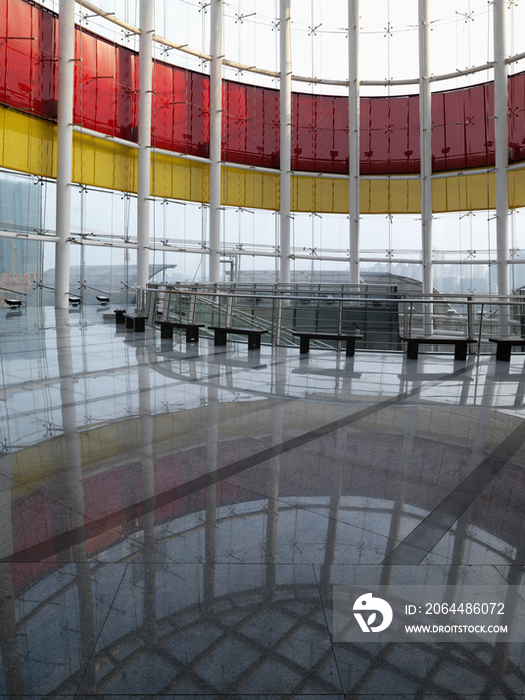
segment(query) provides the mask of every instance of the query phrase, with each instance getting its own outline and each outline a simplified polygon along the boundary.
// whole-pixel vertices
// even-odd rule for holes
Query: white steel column
[[[359,230],[360,224],[360,102],[359,79],[359,0],[349,0],[348,5],[349,47],[349,215],[350,227],[349,231],[350,237],[350,284],[359,284],[360,278],[360,266],[359,262],[360,250]]]
[[[68,308],[69,301],[70,253],[69,241],[71,224],[71,196],[73,116],[75,27],[74,13],[75,9],[74,0],[59,0],[59,45],[58,78],[57,173],[56,221],[57,240],[55,254],[55,307],[61,309]]]
[[[209,266],[209,282],[218,283],[220,278],[221,203],[221,190],[222,186],[221,175],[222,115],[222,73],[223,51],[222,42],[223,0],[211,0],[211,40],[210,53],[212,57],[210,71],[210,207],[209,230],[210,245]]]
[[[139,39],[139,91],[138,114],[138,189],[137,212],[137,286],[146,286],[149,276],[150,209],[151,184],[151,136],[152,114],[152,59],[154,24],[153,19],[153,0],[140,0],[140,12],[139,16],[141,33]]]
[[[430,69],[430,23],[428,11],[428,0],[419,0],[419,105],[420,127],[420,169],[421,203],[422,264],[422,287],[423,295],[431,295],[433,291],[432,242],[432,159],[431,110]],[[433,329],[431,305],[425,305],[424,334],[431,335]]]
[[[291,0],[280,0],[280,157],[280,282],[284,284],[290,284],[291,222],[291,141],[292,119],[292,101],[291,97],[292,79],[291,32]]]
[[[506,297],[509,293],[509,268],[508,264],[509,248],[508,219],[508,123],[507,68],[505,63],[506,53],[506,0],[494,0],[493,5],[494,35],[494,99],[495,133],[496,222],[497,250],[497,293]],[[508,318],[508,313],[499,313],[499,332],[505,335],[509,333]]]

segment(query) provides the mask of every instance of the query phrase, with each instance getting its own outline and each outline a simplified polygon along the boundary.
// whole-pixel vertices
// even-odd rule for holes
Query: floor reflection
[[[263,349],[251,354],[243,344],[217,348],[204,337],[196,348],[174,340],[169,347],[149,328],[144,336],[119,330],[87,308],[74,317],[50,309],[31,310],[13,319],[0,346],[2,375],[0,481],[0,697],[283,697],[412,698],[441,697],[518,698],[525,693],[523,643],[373,644],[334,643],[332,635],[332,585],[353,585],[507,583],[525,597],[524,442],[522,357],[516,353],[507,369],[488,356],[457,363],[451,357],[425,356],[411,363],[398,354],[358,353],[348,360],[331,351],[312,350],[307,361],[294,349]]]

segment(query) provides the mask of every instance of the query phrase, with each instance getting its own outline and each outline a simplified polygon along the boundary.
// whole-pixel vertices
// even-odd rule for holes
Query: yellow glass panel
[[[50,122],[0,106],[0,131],[2,139],[2,145],[0,153],[0,165],[5,168],[47,177],[56,177],[56,126]]]
[[[153,165],[151,189],[154,196],[178,199],[199,202],[209,202],[209,164],[195,161],[179,157],[153,153]]]
[[[495,207],[495,173],[486,173],[480,174],[472,173],[466,175],[446,177],[434,179],[432,184],[433,212],[470,211],[491,209]]]
[[[513,170],[508,173],[509,185],[509,208],[525,207],[525,169],[521,169],[519,170]]]
[[[274,210],[279,210],[279,174],[237,168],[225,165],[222,170],[222,203],[228,206],[233,206]]]
[[[47,177],[56,177],[56,124],[0,105],[0,167]],[[88,136],[75,132],[73,138],[73,181],[120,191],[137,192],[137,150],[99,138]],[[209,165],[176,156],[153,154],[151,189],[152,195],[197,202],[209,202]],[[445,212],[495,209],[495,174],[474,173],[433,179],[433,212]],[[224,205],[279,210],[279,173],[263,172],[223,166],[222,201]],[[418,179],[360,180],[360,213],[420,213],[420,184]],[[348,179],[312,176],[292,176],[292,211],[348,214]],[[509,171],[509,208],[525,207],[525,169]]]
[[[72,178],[74,182],[82,182],[82,184],[128,192],[135,192],[137,188],[137,175],[136,170],[137,150],[102,138],[98,138],[77,132],[73,132],[73,165]]]
[[[360,191],[360,209],[362,214],[383,213],[387,213],[391,211],[391,206],[389,185],[388,181],[372,180],[361,182]]]

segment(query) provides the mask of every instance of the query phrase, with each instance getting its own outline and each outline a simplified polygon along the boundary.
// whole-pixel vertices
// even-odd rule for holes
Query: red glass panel
[[[487,164],[490,165],[495,165],[495,122],[493,118],[494,112],[494,82],[489,82],[484,85],[485,97],[485,119],[486,129],[485,133],[486,143],[485,141]]]
[[[525,160],[525,73],[514,75],[509,77],[509,116],[508,120],[509,138],[509,160],[514,161]]]
[[[96,55],[97,61],[97,71],[95,83],[96,125],[96,130],[113,135],[115,135],[117,110],[116,109],[116,82],[117,78],[116,71],[116,46],[102,39],[97,39]]]
[[[136,81],[138,81],[138,72],[136,69],[138,59],[135,53],[122,47],[117,47],[116,62],[116,76],[115,89],[116,111],[116,122],[115,133],[118,137],[129,140],[136,140],[133,127],[137,124],[136,112],[137,108],[137,102]]]
[[[6,40],[0,39],[0,98],[3,104],[8,103],[7,92],[7,53],[8,49]],[[7,36],[8,32],[7,27],[7,0],[0,0],[0,36],[3,37]]]
[[[333,172],[348,173],[349,161],[349,130],[348,99],[345,97],[334,97],[333,131],[333,149],[335,153],[333,157]]]
[[[0,98],[3,103],[47,117],[56,117],[57,19],[55,14],[22,0],[0,0]],[[101,132],[137,140],[137,54],[78,28],[76,34],[76,55],[83,60],[75,63],[74,121]],[[432,135],[433,169],[440,170],[492,165],[494,160],[493,83],[432,95]],[[157,147],[206,157],[209,153],[209,77],[157,62],[154,68],[155,94],[153,102],[153,140]],[[361,172],[366,173],[418,172],[419,167],[419,129],[418,96],[361,98]],[[224,81],[223,156],[228,161],[271,167],[279,167],[279,92],[275,90]],[[301,171],[348,172],[348,98],[295,93],[292,97],[292,167]],[[509,152],[511,160],[525,160],[525,74],[509,77]]]
[[[39,11],[35,8],[20,0],[9,0],[2,14],[5,18],[5,22],[1,29],[3,45],[5,49],[4,60],[5,73],[4,84],[6,102],[14,107],[25,110],[31,109],[34,78],[33,71],[34,64],[32,59],[35,41],[33,30],[33,13]]]
[[[246,105],[247,97],[247,86],[239,83],[235,83],[228,81],[223,84],[223,109],[222,136],[222,150],[224,158],[233,162],[246,163],[247,147],[247,109]]]
[[[346,98],[337,98],[332,96],[296,94],[292,95],[292,167],[296,170],[338,172],[348,172],[348,102]]]
[[[371,98],[360,98],[360,165],[361,173],[368,174],[371,172],[371,161],[373,154],[370,128],[371,120]]]
[[[279,93],[275,90],[246,85],[231,81],[225,81],[223,93],[224,108],[222,157],[228,161],[270,167],[278,167],[279,159],[279,130],[278,125],[279,103]]]
[[[432,98],[432,169],[437,171],[447,169],[447,159],[448,149],[446,137],[445,118],[445,93],[433,93]]]
[[[178,68],[172,68],[173,72],[173,148],[178,151],[184,153],[189,153],[191,149],[191,143],[188,137],[191,132],[188,104],[188,91],[189,75],[188,71]]]
[[[443,105],[442,118],[444,133],[444,151],[441,158],[439,153],[435,155],[442,160],[441,161],[446,169],[458,169],[466,167],[465,130],[465,119],[462,95],[462,91],[451,91],[443,94]],[[434,146],[433,148],[433,155],[435,153]],[[434,114],[434,107],[431,112]]]
[[[408,172],[418,172],[420,168],[420,126],[419,103],[419,98],[416,94],[408,97],[408,131],[407,152]]]
[[[493,94],[492,83],[441,93],[434,93],[432,100],[432,114],[433,132],[432,137],[433,169],[437,171],[470,167],[488,166],[494,163],[494,127],[493,120],[489,118],[493,112]]]
[[[360,148],[361,168],[363,173],[400,173],[417,172],[419,168],[419,105],[417,96],[402,96],[382,98],[362,98],[361,103],[361,125]]]
[[[368,112],[369,116],[368,123],[368,142],[369,146],[367,150],[364,154],[366,158],[367,168],[364,172],[375,173],[383,173],[388,172],[389,164],[389,107],[388,98],[370,98]]]
[[[419,100],[417,96],[409,96],[405,97],[390,98],[389,131],[389,172],[398,173],[418,172],[420,167],[419,156],[420,151],[419,140]]]
[[[152,110],[153,108],[152,135],[154,147],[170,150],[174,150],[173,139],[174,106],[173,83],[173,67],[159,62],[155,62],[154,67],[154,88]]]
[[[246,162],[254,165],[279,168],[280,139],[279,116],[279,92],[273,89],[250,86],[248,90],[247,109],[247,143],[249,147],[249,157]]]
[[[35,43],[34,78],[33,106],[35,113],[43,116],[54,117],[56,113],[57,65],[56,58],[58,54],[57,47],[57,21],[55,16],[49,12],[44,10],[34,11],[34,35],[36,39]]]
[[[96,126],[96,89],[97,41],[95,36],[89,33],[77,30],[75,34],[75,57],[83,60],[75,62],[75,88],[73,118],[73,122],[94,130]]]
[[[184,134],[184,137],[187,141],[187,153],[203,157],[209,157],[209,114],[210,102],[209,77],[195,72],[188,72],[188,109],[187,130]]]
[[[494,135],[489,136],[488,124],[494,120],[487,121],[487,116],[493,113],[493,108],[488,109],[489,101],[489,95],[485,85],[479,85],[462,90],[464,109],[465,149],[465,156],[467,167],[478,167],[490,165],[490,154],[494,147]]]
[[[303,94],[293,93],[292,98],[292,169],[297,170],[314,170],[313,155],[313,135],[314,113],[314,100],[313,96]]]
[[[316,119],[314,131],[314,154],[316,170],[332,172],[347,172],[348,146],[345,147],[344,142],[348,142],[348,134],[345,140],[340,132],[337,147],[335,128],[337,103],[335,97],[329,96],[316,96]],[[348,101],[344,99],[344,111],[348,112]]]
[[[74,121],[96,131],[129,139],[132,138],[133,104],[134,53],[83,30],[77,30],[75,40],[76,57],[81,58],[75,65],[75,80]]]

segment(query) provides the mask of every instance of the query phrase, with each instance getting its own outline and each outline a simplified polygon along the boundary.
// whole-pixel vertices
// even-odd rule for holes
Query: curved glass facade
[[[221,183],[210,184],[210,6],[205,3],[156,3],[152,98],[150,242],[151,263],[167,262],[177,266],[176,278],[206,279],[210,248],[210,190],[220,187],[220,255],[234,262],[238,274],[273,271],[276,280],[282,267],[280,178],[282,173],[279,61],[280,6],[239,0],[236,5],[224,4],[221,103]],[[493,29],[493,7],[472,2],[428,3],[431,30],[429,41],[431,136],[428,143],[432,177],[432,254],[434,286],[443,291],[499,291],[492,274],[499,245],[493,221],[496,204],[496,156]],[[361,271],[394,272],[421,279],[422,235],[426,213],[421,219],[422,185],[419,79],[421,23],[416,6],[404,9],[386,0],[373,9],[360,6],[359,57],[359,263]],[[291,2],[292,95],[290,145],[291,197],[290,272],[343,270],[354,253],[348,234],[350,147],[348,96],[348,3]],[[139,79],[138,8],[134,3],[100,3],[100,16],[80,4],[76,8],[73,136],[73,201],[71,231],[73,238],[115,249],[107,264],[120,264],[134,255],[132,248],[124,255],[120,246],[135,242],[134,201],[139,181],[137,167]],[[58,2],[32,3],[22,0],[1,0],[0,93],[4,146],[0,162],[11,178],[25,172],[46,179],[42,231],[55,229],[56,132],[58,92]],[[525,201],[525,74],[518,33],[523,6],[513,3],[505,9],[508,82],[507,152],[509,229],[508,259],[512,289],[521,286],[519,220]],[[88,264],[96,261],[99,251],[81,253]],[[79,262],[74,251],[70,263]]]
[[[361,0],[0,0],[0,291],[4,294],[0,354],[0,697],[351,698],[401,700],[525,697],[524,515],[525,511],[525,302],[525,245],[521,220],[525,213],[525,0]],[[366,621],[359,600],[381,598]],[[386,624],[390,607],[393,638],[370,635]],[[443,637],[426,636],[428,622],[446,627]],[[337,638],[347,621],[359,637]],[[487,619],[472,618],[472,604],[485,607]],[[338,612],[336,604],[343,586],[352,586]]]

